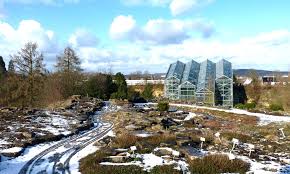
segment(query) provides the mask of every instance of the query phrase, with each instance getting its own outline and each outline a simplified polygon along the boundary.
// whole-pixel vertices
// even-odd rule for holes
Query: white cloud
[[[173,15],[175,16],[183,13],[193,8],[193,6],[197,5],[197,4],[196,0],[173,0],[170,5],[170,9],[172,14]]]
[[[86,30],[74,32],[68,40],[74,47],[82,62],[82,67],[87,71],[93,71],[108,70],[112,68],[114,72],[121,71],[125,73],[140,70],[148,70],[151,72],[166,72],[169,64],[177,60],[180,60],[185,62],[194,59],[201,61],[208,58],[214,61],[222,57],[229,58],[235,68],[256,68],[278,70],[289,70],[290,62],[290,51],[290,34],[290,30],[276,30],[242,38],[236,41],[226,42],[222,40],[195,38],[187,38],[180,42],[172,44],[148,44],[148,42],[165,42],[166,39],[153,40],[153,36],[164,35],[160,38],[171,38],[165,34],[161,32],[163,28],[159,26],[173,25],[173,31],[182,31],[186,28],[197,27],[190,22],[186,21],[179,21],[153,20],[142,27],[142,33],[152,37],[147,38],[138,44],[129,42],[117,45],[111,44],[107,46],[94,45],[95,41],[87,40],[86,37],[90,35]],[[40,48],[45,54],[45,62],[51,70],[56,61],[56,57],[68,43],[59,44],[58,39],[53,31],[46,29],[39,23],[33,20],[22,20],[16,28],[7,23],[0,20],[0,53],[8,64],[9,55],[15,53],[28,41],[34,41],[39,43]],[[131,26],[119,31],[131,31],[131,29],[140,28],[131,20],[126,19]],[[138,39],[143,39],[140,34]]]
[[[131,16],[117,16],[113,21],[110,28],[110,35],[112,39],[121,40],[130,40],[130,41],[143,43],[143,42],[155,44],[164,44],[162,45],[171,44],[175,44],[180,43],[185,40],[191,37],[191,33],[201,33],[203,37],[210,37],[214,33],[214,29],[213,24],[209,22],[205,22],[205,21],[201,19],[187,20],[176,20],[178,19],[171,20],[157,19],[153,20],[149,20],[145,25],[141,27],[137,25],[135,19]]]
[[[110,34],[111,38],[116,39],[123,39],[129,37],[130,37],[136,28],[136,23],[135,19],[131,16],[125,16],[121,15],[121,16],[116,17],[113,21],[110,28]]]
[[[75,31],[76,32],[72,34],[69,39],[69,43],[74,47],[92,47],[97,45],[98,43],[98,39],[93,33],[88,31],[85,29],[79,29]]]
[[[180,15],[189,11],[195,8],[203,6],[215,1],[216,0],[121,0],[122,3],[129,6],[144,5],[149,5],[155,7],[168,7],[170,10],[172,15],[175,16]]]
[[[48,56],[58,51],[59,47],[57,39],[53,31],[44,29],[41,25],[41,24],[36,21],[32,20],[24,20],[20,22],[18,28],[14,28],[9,24],[0,20],[0,52],[6,61],[8,61],[9,55],[14,54],[26,43],[31,41],[32,42],[37,42],[39,46],[39,49],[44,52],[48,57],[50,61],[53,57]]]

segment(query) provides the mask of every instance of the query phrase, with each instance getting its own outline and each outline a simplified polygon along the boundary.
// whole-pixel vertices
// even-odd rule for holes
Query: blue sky
[[[82,61],[83,68],[87,71],[104,71],[111,69],[115,72],[120,71],[127,73],[135,71],[166,72],[170,63],[177,60],[186,61],[193,59],[200,61],[207,59],[215,61],[221,58],[225,58],[233,62],[234,68],[256,68],[274,70],[290,70],[290,11],[290,1],[286,0],[171,0],[108,0],[104,1],[96,0],[0,0],[0,54],[4,57],[5,61],[9,61],[9,55],[16,53],[25,42],[32,41],[38,42],[40,50],[44,52],[47,68],[53,70],[57,55],[68,45],[75,49]]]

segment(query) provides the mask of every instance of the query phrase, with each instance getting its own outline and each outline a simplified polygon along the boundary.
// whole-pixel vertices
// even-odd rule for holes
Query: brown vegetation
[[[250,164],[238,159],[230,160],[227,155],[209,155],[200,159],[200,158],[195,159],[189,162],[190,167],[189,167],[191,172],[195,174],[206,174],[225,173],[241,173],[239,174],[245,173],[249,170],[250,166]]]

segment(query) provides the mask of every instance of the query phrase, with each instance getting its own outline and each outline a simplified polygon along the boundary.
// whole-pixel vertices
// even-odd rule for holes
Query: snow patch
[[[183,120],[186,121],[187,121],[192,119],[197,116],[195,115],[197,114],[190,112],[189,113],[185,119]]]
[[[6,149],[5,149],[0,152],[2,153],[18,153],[22,151],[24,149],[21,147],[14,147]]]

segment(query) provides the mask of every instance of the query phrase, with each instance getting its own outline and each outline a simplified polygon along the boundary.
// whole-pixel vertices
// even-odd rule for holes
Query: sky
[[[290,70],[290,0],[284,0],[159,0],[0,0],[0,54],[8,65],[11,55],[15,54],[28,42],[38,42],[39,50],[43,52],[46,68],[53,72],[56,61],[56,57],[62,53],[65,47],[70,46],[76,51],[82,63],[82,68],[87,72],[110,71],[116,72],[120,71],[126,74],[137,71],[148,71],[154,73],[165,73],[170,64],[178,60],[185,62],[192,60],[199,62],[209,59],[215,62],[223,58],[232,62],[235,69],[242,68],[249,68],[286,71]]]

